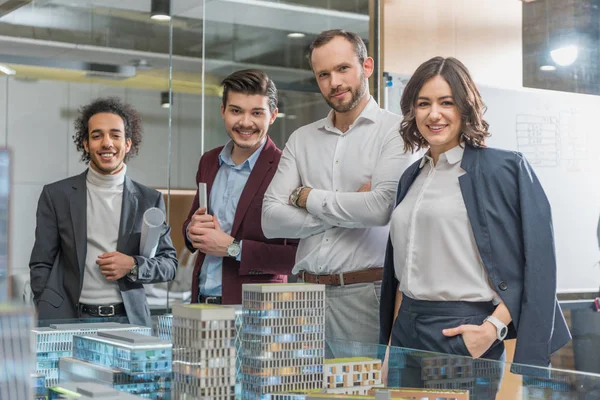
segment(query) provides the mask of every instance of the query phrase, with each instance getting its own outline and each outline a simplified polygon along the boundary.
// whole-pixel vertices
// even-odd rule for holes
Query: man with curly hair
[[[131,324],[152,325],[143,284],[169,281],[174,278],[177,266],[176,252],[172,244],[169,225],[163,224],[159,243],[154,257],[148,258],[139,255],[142,220],[145,211],[153,206],[165,210],[162,195],[157,191],[135,182],[126,176],[126,161],[137,153],[141,143],[142,125],[139,114],[129,105],[116,98],[101,98],[81,108],[75,123],[74,141],[78,150],[82,152],[81,160],[90,166],[81,174],[45,186],[40,197],[36,216],[37,222],[34,245],[30,260],[31,287],[40,319],[48,320],[74,318],[127,317]]]

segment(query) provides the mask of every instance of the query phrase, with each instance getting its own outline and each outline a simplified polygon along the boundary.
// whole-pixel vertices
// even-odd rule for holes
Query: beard
[[[365,76],[361,74],[361,80],[359,86],[355,88],[350,87],[349,92],[351,95],[350,101],[345,104],[336,104],[329,99],[329,96],[348,89],[337,90],[329,95],[328,97],[323,96],[327,104],[334,110],[341,113],[347,112],[352,110],[358,105],[362,98],[365,94],[367,89],[367,82]]]

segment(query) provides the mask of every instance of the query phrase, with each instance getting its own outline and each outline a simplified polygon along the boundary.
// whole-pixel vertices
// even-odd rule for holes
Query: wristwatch
[[[233,258],[237,258],[241,251],[240,242],[235,240],[227,247],[226,251],[229,257]]]
[[[491,315],[484,320],[484,324],[486,321],[491,323],[496,327],[497,333],[497,339],[500,341],[504,340],[507,335],[508,331],[508,329],[506,325],[501,321],[497,318]]]
[[[137,278],[138,276],[138,267],[137,262],[131,269],[128,274],[130,276]]]
[[[302,191],[305,187],[303,186],[297,187],[299,188],[294,189],[290,195],[289,200],[290,204],[297,208],[299,208],[298,204],[297,203],[299,198]]]

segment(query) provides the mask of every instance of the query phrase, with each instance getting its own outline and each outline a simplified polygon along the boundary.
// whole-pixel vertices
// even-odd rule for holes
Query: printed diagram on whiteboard
[[[575,112],[563,111],[557,116],[545,116],[529,114],[517,114],[516,119],[516,130],[518,151],[522,153],[533,166],[542,167],[562,167],[569,171],[580,171],[585,169],[587,154],[587,143],[585,131],[576,129]]]

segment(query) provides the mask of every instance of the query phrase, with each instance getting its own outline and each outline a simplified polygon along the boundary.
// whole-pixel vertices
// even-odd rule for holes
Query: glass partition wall
[[[167,314],[174,303],[190,301],[194,256],[184,246],[182,228],[196,190],[196,173],[201,154],[228,141],[220,113],[222,79],[235,70],[258,67],[267,73],[279,88],[279,116],[268,132],[280,149],[295,129],[325,116],[329,110],[318,89],[306,57],[311,40],[324,29],[343,28],[362,35],[379,70],[371,82],[371,93],[386,108],[398,112],[403,85],[420,63],[436,55],[457,57],[469,67],[488,107],[486,118],[490,124],[490,145],[524,153],[536,171],[552,205],[558,264],[559,297],[574,339],[552,359],[554,367],[599,374],[600,313],[595,312],[592,301],[600,285],[600,161],[597,150],[600,136],[594,133],[592,116],[597,105],[597,68],[593,62],[599,42],[595,1],[539,0],[507,3],[501,0],[464,0],[420,2],[361,0],[172,0],[166,14],[172,18],[152,18],[154,1],[36,0],[0,4],[0,143],[11,150],[12,176],[9,241],[12,299],[31,302],[28,264],[34,237],[36,204],[44,185],[83,172],[86,168],[73,142],[74,122],[79,108],[97,97],[116,96],[133,105],[141,114],[144,132],[140,153],[127,163],[130,178],[163,192],[172,239],[178,254],[179,266],[176,279],[168,284],[147,285],[148,296],[153,315]],[[544,398],[557,391],[556,398],[596,398],[598,391],[596,375],[578,375],[577,380],[558,370],[551,378],[525,377],[513,389],[505,371],[504,390],[515,390],[511,398]],[[349,355],[357,355],[347,343],[339,342]]]

